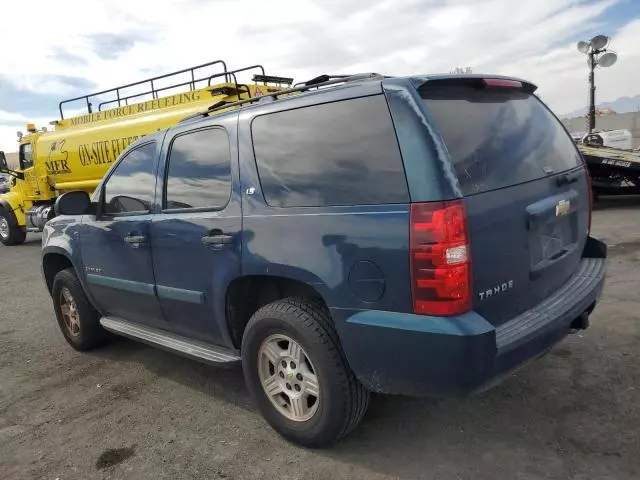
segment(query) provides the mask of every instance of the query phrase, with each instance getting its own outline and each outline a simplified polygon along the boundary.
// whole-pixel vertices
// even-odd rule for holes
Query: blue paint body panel
[[[328,307],[349,363],[358,379],[373,392],[441,396],[469,394],[484,388],[518,366],[542,354],[566,335],[574,321],[592,310],[602,290],[606,268],[606,248],[587,236],[588,208],[587,178],[576,168],[576,180],[561,186],[556,175],[475,195],[464,195],[450,155],[433,114],[421,99],[420,88],[455,75],[364,80],[253,105],[207,118],[190,120],[137,141],[122,154],[150,140],[156,140],[154,197],[148,213],[101,218],[91,215],[55,218],[46,225],[43,238],[43,263],[55,255],[63,255],[72,263],[90,300],[99,311],[229,349],[238,348],[228,325],[227,289],[235,280],[250,276],[294,280],[312,288]],[[383,204],[279,207],[270,206],[263,192],[255,155],[252,122],[261,115],[374,96],[387,106],[408,186],[403,203]],[[470,312],[452,317],[435,317],[413,314],[409,241],[411,203],[461,199],[466,210],[472,265],[473,304]],[[181,134],[212,127],[224,129],[229,136],[231,165],[229,203],[218,209],[163,210],[166,175],[173,140]],[[540,239],[558,233],[551,227],[560,227],[565,249],[552,256],[541,250]],[[145,236],[145,241],[133,247],[124,243],[124,237],[131,234]],[[224,234],[228,241],[219,245],[203,242],[203,237]],[[565,200],[572,204],[561,221],[555,208]],[[95,195],[107,184],[111,169]]]
[[[419,95],[408,79],[388,79],[383,84],[401,150],[412,202],[423,202],[449,200],[462,197],[457,178],[452,170],[444,140],[434,127],[434,123],[429,113],[424,107]]]

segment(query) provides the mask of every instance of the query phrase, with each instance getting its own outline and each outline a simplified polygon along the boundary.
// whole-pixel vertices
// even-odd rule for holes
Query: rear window
[[[409,201],[408,189],[396,135],[385,99],[380,95],[272,113],[257,117],[252,124],[252,133],[257,166],[263,192],[269,205],[279,207],[405,203]]]
[[[447,145],[463,194],[470,195],[514,185],[571,169],[582,163],[572,140],[560,123],[534,95],[514,89],[505,88],[495,89],[478,89],[467,86],[443,86],[423,89],[421,95]]]

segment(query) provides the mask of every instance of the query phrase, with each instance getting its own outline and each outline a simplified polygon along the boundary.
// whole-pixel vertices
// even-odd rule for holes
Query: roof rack
[[[233,80],[240,99],[245,92],[250,97],[249,86],[238,83],[236,73],[257,69],[261,72],[255,75],[253,81],[265,82],[291,85],[293,79],[266,75],[263,65],[254,65],[234,70],[228,70],[225,60],[217,60],[210,62],[173,72],[149,78],[136,82],[101,91],[64,100],[59,103],[60,118],[64,120],[63,105],[80,100],[85,100],[88,114],[93,113],[93,105],[90,100],[94,97],[111,93],[115,93],[116,99],[99,102],[98,111],[102,111],[104,107],[116,103],[119,107],[128,105],[130,100],[147,95],[151,95],[153,99],[159,98],[159,93],[178,87],[189,86],[190,91],[195,90],[197,83],[207,81],[207,86],[211,86],[212,79],[222,77],[226,83]],[[159,88],[154,85],[154,81],[185,73],[191,73],[191,80]],[[196,70],[220,64],[224,70],[220,73],[196,79]],[[126,96],[121,96],[121,90],[145,84],[149,84],[149,90]]]
[[[195,84],[202,81],[207,81],[207,86],[211,86],[211,81],[215,78],[224,77],[225,84],[232,79],[235,85],[238,97],[241,98],[242,93],[246,93],[248,98],[250,95],[249,87],[244,84],[239,84],[237,80],[236,74],[241,72],[258,69],[263,73],[254,75],[254,82],[257,76],[261,78],[259,81],[274,83],[285,83],[288,79],[284,77],[278,77],[265,75],[265,71],[263,65],[253,65],[234,70],[227,70],[225,63],[224,71],[204,78],[195,79],[192,70],[192,80],[190,81],[132,95],[126,97],[100,103],[98,110],[101,111],[103,106],[117,102],[119,107],[123,100],[127,106],[127,101],[133,98],[151,94],[154,99],[158,99],[158,92],[160,92],[187,85],[190,85],[190,90],[195,89]],[[173,75],[210,65],[206,64],[178,72],[171,73],[159,78]],[[137,83],[144,83],[155,79],[145,80]],[[154,83],[151,83],[152,88]]]
[[[144,95],[151,94],[154,99],[158,98],[158,92],[186,85],[190,85],[190,90],[195,90],[195,84],[200,81],[204,80],[207,78],[195,79],[195,70],[219,64],[223,67],[223,76],[227,69],[226,62],[220,59],[210,62],[185,69],[154,77],[148,78],[144,80],[81,96],[64,100],[59,103],[59,110],[61,119],[64,119],[62,105],[80,100],[85,100],[88,113],[94,112],[89,98],[110,93],[115,93],[117,98],[113,101],[103,102],[99,104],[99,110],[106,104],[117,102],[120,107],[123,101],[127,105],[129,99]],[[155,81],[184,73],[191,72],[191,81],[185,82],[167,87],[156,89],[153,82]],[[120,90],[144,84],[149,82],[151,89],[143,93],[120,98]]]
[[[260,75],[256,74],[251,81],[257,82],[270,83],[274,83],[279,85],[283,84],[290,85],[293,83],[293,78],[288,77],[284,77],[265,75]]]
[[[222,109],[258,102],[275,101],[280,95],[306,91],[323,87],[356,81],[380,79],[385,78],[383,75],[376,73],[364,73],[345,76],[341,75],[329,76],[331,75],[322,75],[302,84],[298,84],[291,88],[269,93],[246,99],[230,102],[220,101],[210,106],[207,110],[190,115],[182,119],[179,123],[181,123],[195,118],[207,116],[212,113]],[[324,79],[329,77],[329,81]]]
[[[355,75],[344,74],[346,75],[332,75],[325,74],[318,76],[306,81],[295,84],[294,87],[303,86],[309,86],[325,82],[330,80],[337,79],[342,79],[350,77]]]

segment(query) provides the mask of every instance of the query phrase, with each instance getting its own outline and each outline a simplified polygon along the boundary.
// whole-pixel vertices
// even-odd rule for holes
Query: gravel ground
[[[546,356],[477,398],[461,400],[432,400],[374,396],[369,412],[358,430],[331,450],[311,451],[292,446],[279,438],[260,417],[246,392],[240,369],[210,367],[125,339],[93,352],[80,354],[68,347],[58,330],[50,301],[39,272],[40,236],[31,234],[26,245],[10,248],[0,246],[0,479],[248,479],[382,479],[386,478],[481,479],[640,479],[640,263],[640,199],[600,201],[594,216],[593,233],[611,245],[608,283],[589,330],[569,337]]]

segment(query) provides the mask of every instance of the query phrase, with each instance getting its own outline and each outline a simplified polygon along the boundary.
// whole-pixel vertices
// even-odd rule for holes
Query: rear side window
[[[178,136],[173,142],[170,152],[166,185],[166,194],[165,209],[202,208],[220,209],[226,206],[230,197],[231,187],[230,147],[227,132],[221,128],[213,128],[189,133]]]
[[[380,95],[279,112],[258,117],[252,122],[252,133],[257,166],[264,195],[269,205],[280,207],[404,203],[409,202],[407,185],[396,136],[385,99]]]
[[[534,95],[510,88],[478,89],[468,86],[444,86],[422,89],[421,94],[423,100],[433,116],[447,146],[464,195],[470,195],[514,185],[571,169],[582,163],[575,145],[560,123]]]

